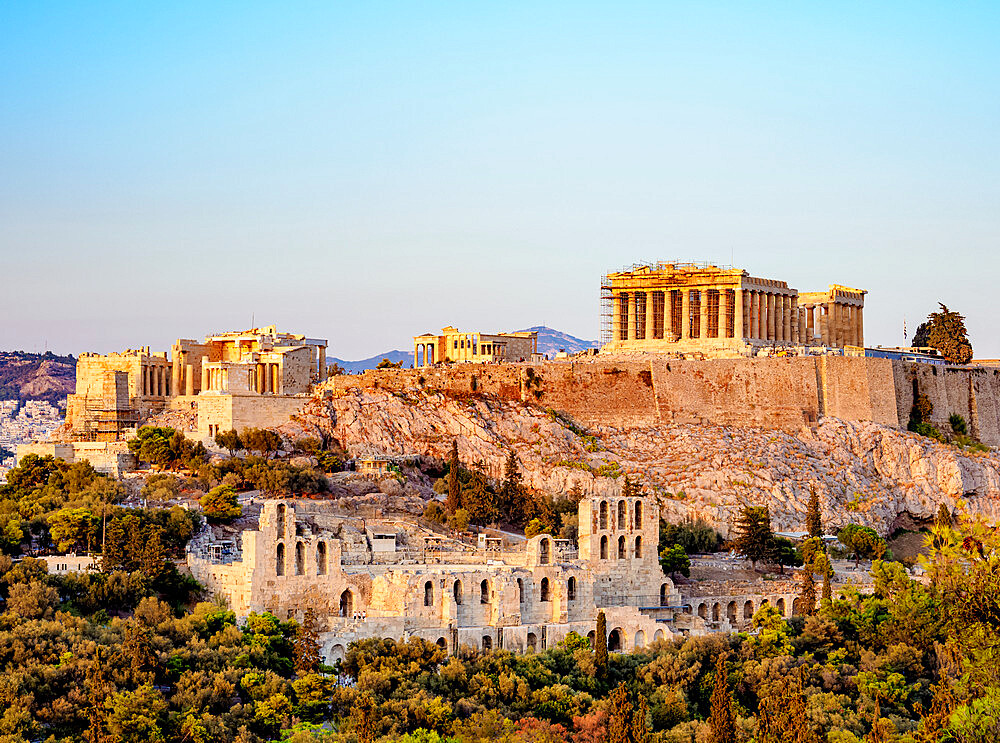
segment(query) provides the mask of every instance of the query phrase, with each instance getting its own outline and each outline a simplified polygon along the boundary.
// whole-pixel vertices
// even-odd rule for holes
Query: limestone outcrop
[[[578,486],[584,494],[617,494],[623,474],[630,474],[658,496],[663,514],[669,517],[700,516],[726,533],[731,517],[745,504],[768,504],[776,530],[803,530],[810,489],[819,493],[828,530],[850,522],[867,524],[886,535],[900,519],[931,519],[942,501],[953,509],[963,499],[971,511],[1000,519],[1000,455],[970,452],[876,423],[823,418],[818,425],[792,433],[767,429],[678,424],[630,427],[594,426],[585,430],[553,411],[534,406],[486,397],[457,398],[434,393],[407,393],[355,389],[311,401],[300,418],[283,432],[290,436],[324,433],[334,437],[351,453],[446,457],[455,439],[464,463],[479,463],[491,476],[500,478],[509,449],[516,451],[527,486],[557,494]]]

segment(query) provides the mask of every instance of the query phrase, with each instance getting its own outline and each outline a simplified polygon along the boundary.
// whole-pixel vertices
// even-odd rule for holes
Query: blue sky
[[[808,292],[835,282],[868,289],[866,341],[899,344],[905,315],[911,330],[940,300],[966,314],[978,357],[1000,357],[1000,325],[994,321],[1000,249],[1000,3],[273,3],[6,3],[0,4],[0,347],[77,353],[149,345],[164,350],[174,338],[268,323],[331,340],[331,355],[352,359],[411,344],[411,336],[449,324],[488,331],[544,324],[587,338],[597,337],[600,274],[637,261],[677,258],[735,264]]]

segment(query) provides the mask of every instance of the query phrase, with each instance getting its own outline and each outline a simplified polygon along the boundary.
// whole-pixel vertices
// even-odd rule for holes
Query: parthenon
[[[835,348],[863,345],[863,310],[866,291],[833,284],[824,292],[800,293],[784,281],[754,277],[743,270],[700,263],[659,263],[634,266],[629,270],[607,274],[601,285],[605,316],[604,352],[630,351],[701,352],[713,355],[752,355],[767,346],[819,346]]]

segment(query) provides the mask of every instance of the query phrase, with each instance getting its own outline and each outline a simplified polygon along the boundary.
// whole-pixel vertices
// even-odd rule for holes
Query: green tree
[[[735,537],[733,541],[736,551],[745,558],[750,560],[755,570],[757,561],[770,559],[773,553],[774,537],[771,526],[769,510],[766,506],[751,506],[743,509],[735,525]]]
[[[822,538],[823,532],[819,496],[814,486],[810,492],[810,498],[807,511],[806,526],[807,531],[810,537],[817,538]]]
[[[967,334],[964,316],[947,308],[943,303],[939,303],[939,311],[930,313],[926,322],[921,324],[914,335],[912,342],[915,347],[934,347],[944,358],[955,363],[968,363],[973,357],[973,350]]]
[[[402,361],[396,362],[392,362],[387,358],[383,358],[376,366],[377,369],[402,369]]]
[[[245,447],[238,433],[235,429],[225,431],[221,431],[215,435],[215,439],[216,445],[228,451],[231,458],[235,456],[236,452],[241,450]]]
[[[599,679],[606,678],[608,671],[608,660],[607,631],[606,618],[602,609],[597,615],[596,627],[594,644],[596,673]]]
[[[855,558],[857,567],[862,559],[872,560],[881,558],[885,554],[887,547],[886,543],[874,530],[869,527],[853,524],[847,524],[838,534],[839,540]]]
[[[282,445],[282,439],[277,433],[268,429],[256,428],[246,428],[240,438],[245,448],[255,452],[266,459],[270,459],[274,453],[280,449]]]
[[[229,485],[219,485],[202,497],[200,501],[205,518],[212,522],[230,522],[241,516],[242,508],[238,501],[238,495],[235,489]]]
[[[649,706],[645,696],[639,694],[638,703],[635,707],[632,719],[630,734],[632,743],[650,743],[651,739],[651,732],[648,725],[649,711]]]
[[[98,520],[89,508],[64,508],[49,515],[48,520],[50,536],[58,551],[63,553],[73,550],[90,550],[97,535],[98,525]]]
[[[359,695],[351,711],[351,718],[355,734],[359,743],[374,743],[378,730],[378,709],[374,698],[368,691]]]
[[[457,509],[461,507],[461,490],[459,476],[460,465],[458,453],[458,447],[457,440],[453,440],[450,456],[447,477],[447,497],[445,503],[445,507],[449,514],[454,514]]]
[[[306,609],[303,623],[297,628],[294,649],[294,661],[297,674],[302,675],[316,672],[320,663],[320,650],[319,637],[316,627],[316,618],[313,609]]]
[[[728,685],[728,677],[725,654],[719,653],[716,660],[714,685],[710,700],[710,713],[707,721],[710,729],[710,743],[733,743],[737,740],[736,723],[731,694]]]
[[[633,709],[624,682],[622,682],[608,695],[609,707],[609,716],[607,732],[608,743],[631,743],[630,737]]]
[[[785,538],[775,537],[772,542],[773,548],[773,559],[779,566],[779,571],[783,575],[785,566],[795,567],[802,564],[804,560],[793,542]]]
[[[665,547],[659,554],[659,560],[662,570],[666,573],[673,575],[679,572],[686,577],[690,577],[690,559],[682,546],[678,544],[671,545],[673,546]]]
[[[153,743],[164,740],[160,719],[168,706],[160,693],[147,684],[140,687],[134,691],[125,690],[115,693],[104,702],[108,730],[112,739],[124,743]]]
[[[815,611],[816,599],[816,588],[811,566],[807,566],[802,575],[802,585],[800,591],[799,597],[801,605],[802,614],[806,616],[812,615]]]

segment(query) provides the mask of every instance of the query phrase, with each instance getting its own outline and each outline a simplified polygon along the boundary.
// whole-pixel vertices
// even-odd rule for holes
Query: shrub
[[[209,521],[218,522],[229,522],[239,517],[242,512],[235,489],[228,485],[221,485],[208,492],[200,501],[205,516]]]
[[[949,422],[953,432],[959,435],[963,435],[967,434],[967,425],[964,417],[957,413],[952,413],[949,418]]]

